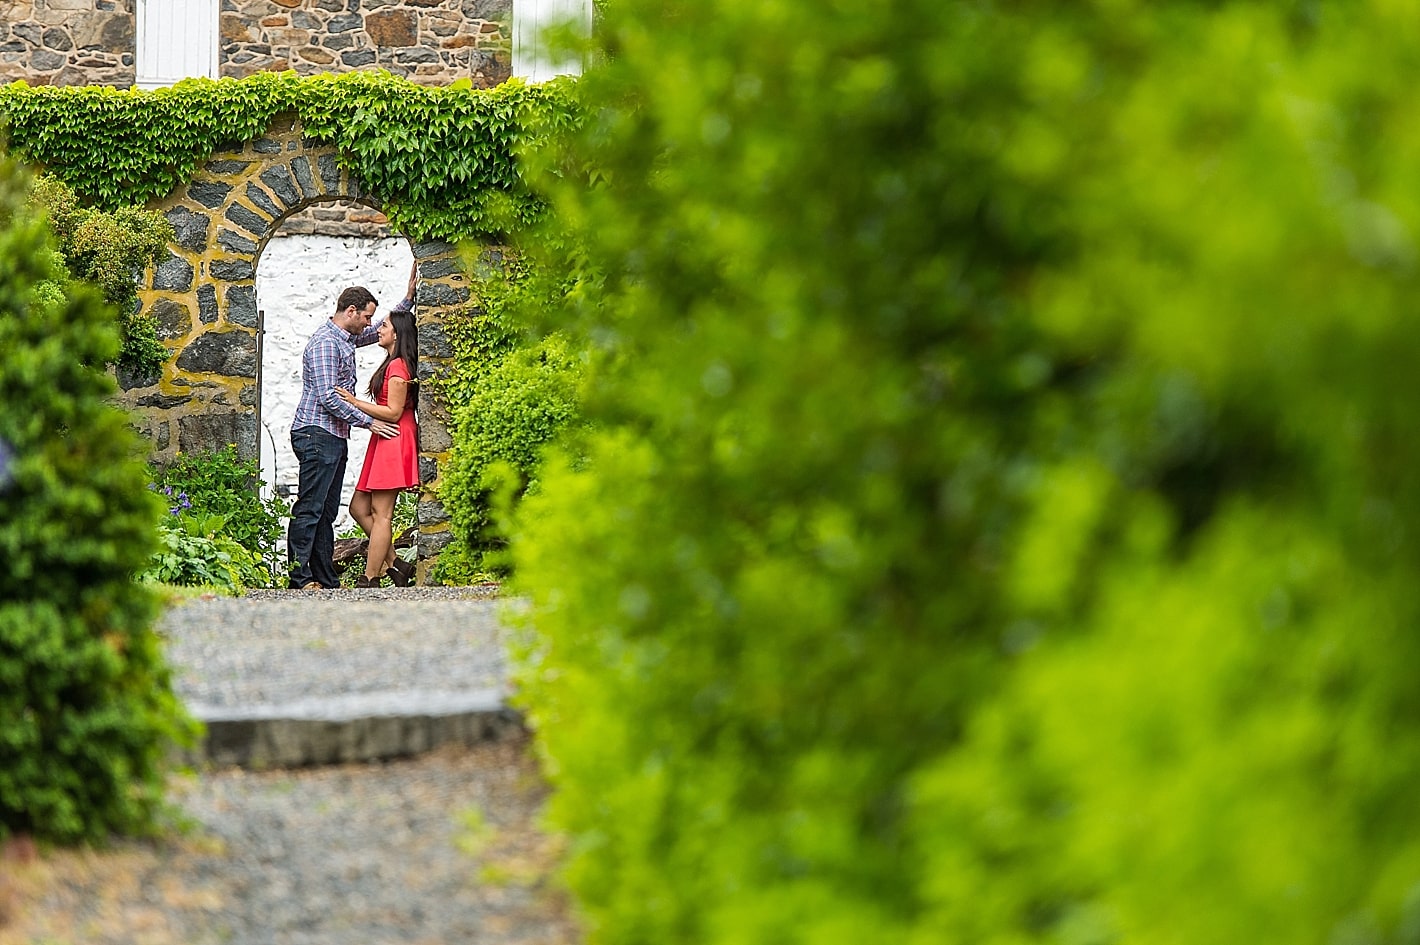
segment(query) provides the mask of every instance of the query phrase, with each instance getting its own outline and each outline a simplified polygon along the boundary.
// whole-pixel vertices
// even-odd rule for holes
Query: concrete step
[[[206,725],[206,737],[189,759],[193,763],[264,768],[370,761],[412,756],[449,744],[467,745],[522,734],[521,716],[509,706],[502,605],[482,592],[457,588],[403,588],[317,592],[256,591],[239,598],[212,597],[182,602],[167,612],[160,626],[175,673],[175,688],[192,714]]]

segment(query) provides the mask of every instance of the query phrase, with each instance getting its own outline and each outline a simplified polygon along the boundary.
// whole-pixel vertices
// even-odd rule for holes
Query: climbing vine
[[[261,137],[278,115],[295,113],[311,141],[336,146],[341,162],[376,196],[393,225],[413,238],[450,240],[511,232],[539,217],[543,204],[520,175],[515,155],[539,146],[577,123],[574,84],[566,79],[530,86],[514,79],[491,89],[475,89],[466,81],[443,87],[425,87],[383,71],[301,77],[292,72],[260,73],[244,79],[189,79],[169,88],[143,90],[106,87],[30,87],[22,82],[0,87],[0,121],[6,125],[11,153],[64,181],[87,202],[107,210],[162,197],[193,178],[204,161],[222,147]]]

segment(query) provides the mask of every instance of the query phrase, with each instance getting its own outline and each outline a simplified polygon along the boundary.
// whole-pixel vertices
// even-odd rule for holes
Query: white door
[[[581,73],[581,60],[576,57],[554,60],[543,37],[543,31],[550,26],[572,23],[586,35],[590,35],[592,24],[592,0],[513,0],[513,75],[531,82],[540,82],[562,74],[576,75]]]
[[[147,89],[168,86],[188,77],[218,77],[218,29],[220,0],[137,0],[136,52],[137,87]]]

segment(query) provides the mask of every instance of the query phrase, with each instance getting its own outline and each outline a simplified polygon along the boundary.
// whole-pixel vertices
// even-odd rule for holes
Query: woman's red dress
[[[406,399],[406,405],[398,423],[400,431],[398,436],[386,440],[372,434],[356,489],[364,491],[417,488],[419,483],[417,426],[413,409]],[[375,400],[381,407],[387,404],[390,379],[396,377],[409,380],[408,368],[402,359],[395,359],[389,363],[383,385]]]

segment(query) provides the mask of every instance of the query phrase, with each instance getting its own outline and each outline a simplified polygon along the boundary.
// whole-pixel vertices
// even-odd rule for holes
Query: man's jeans
[[[288,560],[291,566],[290,587],[299,588],[315,580],[327,589],[341,586],[333,564],[334,542],[334,522],[340,510],[341,492],[347,461],[347,440],[316,426],[304,426],[290,432],[292,447],[299,464],[298,496],[292,510],[287,539]]]

